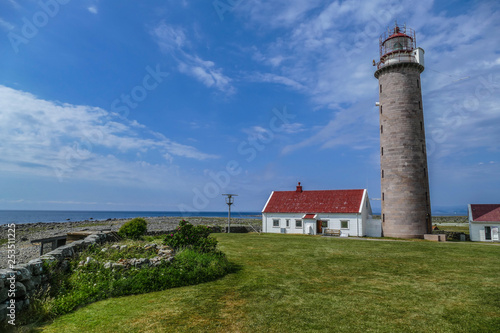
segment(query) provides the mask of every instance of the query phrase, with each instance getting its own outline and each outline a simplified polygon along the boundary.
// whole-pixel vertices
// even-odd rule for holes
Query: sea
[[[62,211],[40,210],[0,210],[0,225],[4,224],[17,223],[21,224],[26,223],[33,223],[66,222],[70,222],[90,220],[125,219],[140,217],[180,217],[184,218],[195,217],[228,217],[228,212],[189,212],[169,211],[165,212],[155,211]],[[231,211],[231,218],[261,218],[261,212],[235,212]]]

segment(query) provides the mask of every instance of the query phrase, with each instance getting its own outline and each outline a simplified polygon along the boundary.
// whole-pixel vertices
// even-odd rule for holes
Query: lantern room
[[[415,31],[405,25],[401,27],[396,23],[395,23],[394,27],[389,29],[380,36],[379,46],[380,50],[380,61],[376,64],[378,68],[391,64],[405,62],[413,62],[424,66],[423,61],[423,56],[424,52],[422,48],[417,48],[416,44]]]

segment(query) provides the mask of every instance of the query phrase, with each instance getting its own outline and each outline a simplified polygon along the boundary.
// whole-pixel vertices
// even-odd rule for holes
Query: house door
[[[317,223],[317,230],[316,234],[322,234],[322,221],[319,220],[315,223]]]

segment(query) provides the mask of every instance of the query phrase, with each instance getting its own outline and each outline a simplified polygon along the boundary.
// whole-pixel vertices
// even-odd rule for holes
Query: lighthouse
[[[424,72],[424,50],[416,46],[415,31],[404,26],[400,27],[396,24],[380,36],[379,46],[380,50],[380,61],[373,64],[378,67],[373,75],[379,80],[379,96],[380,140],[382,231],[384,237],[411,238],[423,238],[424,234],[431,233],[431,212],[423,109],[420,73]]]

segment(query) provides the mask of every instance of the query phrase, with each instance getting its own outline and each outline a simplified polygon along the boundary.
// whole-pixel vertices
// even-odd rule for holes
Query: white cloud
[[[179,61],[178,68],[181,73],[187,74],[193,77],[208,87],[214,87],[228,94],[233,94],[235,90],[231,83],[231,79],[223,74],[221,69],[215,67],[215,63],[203,60],[196,56],[192,56],[183,52],[182,51],[184,61]]]
[[[153,29],[151,33],[155,39],[161,50],[165,53],[171,54],[176,61],[179,72],[191,76],[207,87],[216,89],[228,95],[235,94],[235,89],[232,84],[232,79],[224,74],[222,69],[217,67],[214,62],[205,60],[194,54],[190,54],[184,50],[190,46],[190,44],[183,29],[168,25],[163,22]]]
[[[136,122],[118,120],[105,110],[88,106],[65,104],[42,100],[31,94],[0,85],[0,167],[3,171],[52,177],[57,176],[61,178],[70,177],[86,179],[118,179],[131,181],[135,178],[142,179],[151,171],[166,170],[170,167],[139,164],[130,155],[135,157],[137,152],[156,152],[158,156],[169,156],[169,160],[180,157],[201,160],[217,158],[217,156],[201,152],[194,147],[175,142],[158,133],[149,130]],[[140,177],[139,172],[144,172]]]
[[[0,27],[2,27],[6,30],[10,30],[14,29],[14,25],[13,25],[9,22],[1,18],[0,19]]]
[[[281,84],[292,88],[299,91],[305,91],[307,88],[300,83],[294,80],[287,77],[282,76],[270,73],[252,73],[248,78],[252,81],[261,82],[265,82]]]
[[[97,6],[93,5],[87,8],[90,13],[94,14],[98,14],[98,10]]]
[[[181,28],[177,28],[166,24],[162,23],[155,27],[152,33],[161,49],[166,53],[170,53],[179,49],[185,46],[187,39],[184,32]]]

